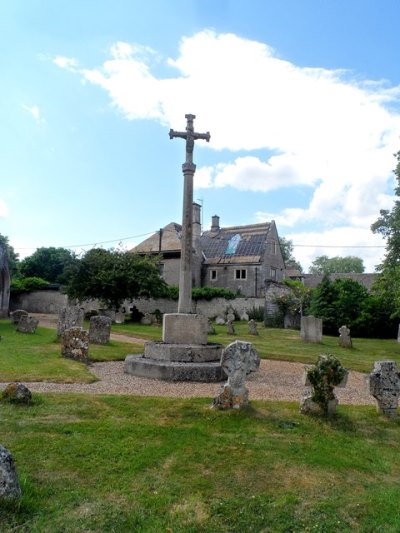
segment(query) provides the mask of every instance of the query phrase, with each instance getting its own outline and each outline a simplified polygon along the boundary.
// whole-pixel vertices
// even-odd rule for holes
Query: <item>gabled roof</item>
[[[203,253],[207,264],[218,263],[222,264],[233,263],[259,263],[266,248],[267,237],[272,223],[264,223],[259,224],[221,228],[215,231],[207,231],[203,233],[200,240]]]
[[[172,222],[162,228],[161,235],[161,251],[160,248],[160,232],[157,232],[131,250],[132,252],[143,253],[152,253],[177,251],[181,251],[181,238],[182,226],[176,223]]]

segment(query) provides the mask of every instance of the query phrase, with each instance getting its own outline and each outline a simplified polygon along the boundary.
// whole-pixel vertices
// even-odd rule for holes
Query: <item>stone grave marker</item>
[[[400,372],[397,370],[396,361],[376,361],[374,364],[374,368],[368,379],[369,385],[369,393],[375,398],[378,412],[390,418],[394,418],[398,415],[397,410],[400,393]]]
[[[12,325],[13,324],[18,324],[22,316],[28,317],[28,312],[24,310],[20,309],[19,309],[10,313],[10,317]]]
[[[39,320],[33,317],[22,315],[16,327],[16,331],[19,332],[32,334],[35,333],[39,323]]]
[[[235,331],[234,324],[232,320],[228,320],[227,323],[227,333],[231,335],[235,335]]]
[[[10,290],[10,286],[11,282],[9,266],[7,246],[3,241],[0,244],[0,318],[6,318],[9,312]]]
[[[323,354],[318,357],[317,363],[313,366],[306,366],[304,376],[304,385],[308,388],[302,396],[300,404],[300,413],[305,414],[331,415],[335,413],[338,402],[338,400],[334,392],[334,387],[345,387],[347,382],[348,372],[333,355]]]
[[[83,328],[84,314],[84,310],[77,306],[68,306],[60,310],[59,316],[59,320],[58,324],[57,333],[58,337],[62,337],[63,333],[68,329],[75,327]]]
[[[350,334],[350,329],[345,325],[344,325],[338,330],[339,334],[339,346],[346,348],[352,348],[352,340]]]
[[[22,495],[22,494],[15,466],[14,460],[11,454],[4,446],[0,445],[0,498],[9,499],[19,499]]]
[[[222,409],[239,409],[248,405],[248,390],[245,386],[245,379],[248,374],[257,370],[260,364],[260,359],[256,351],[251,343],[237,340],[226,347],[223,351],[221,359],[221,364],[224,371],[228,377],[228,381],[222,387],[220,393],[213,401],[212,407]]]
[[[301,337],[304,342],[317,343],[322,343],[322,325],[323,327],[322,319],[317,318],[313,316],[302,316],[301,319]]]
[[[111,331],[111,318],[104,316],[94,316],[90,318],[89,335],[89,342],[91,343],[104,345],[109,343]]]
[[[249,334],[252,335],[256,336],[259,335],[257,328],[257,324],[255,320],[253,319],[252,319],[248,321],[248,326]]]
[[[75,359],[80,362],[89,363],[89,332],[80,327],[72,327],[64,331],[62,338],[62,342],[61,353],[63,357]]]

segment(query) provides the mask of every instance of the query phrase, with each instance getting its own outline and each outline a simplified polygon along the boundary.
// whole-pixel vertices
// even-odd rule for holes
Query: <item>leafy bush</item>
[[[249,320],[254,319],[252,320],[264,322],[264,307],[262,306],[257,307],[253,306],[248,312]]]
[[[205,300],[209,301],[215,298],[235,299],[238,295],[236,293],[230,290],[222,288],[216,287],[204,287],[200,288],[192,288],[192,299],[196,301],[201,300]],[[179,287],[170,285],[165,288],[163,292],[163,297],[174,300],[178,300],[179,294]]]
[[[11,291],[14,293],[19,293],[28,292],[44,288],[49,286],[49,282],[39,277],[26,277],[24,278],[14,279],[11,284]]]

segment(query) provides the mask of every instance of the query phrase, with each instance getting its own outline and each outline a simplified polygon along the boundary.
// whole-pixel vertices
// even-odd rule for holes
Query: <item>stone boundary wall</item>
[[[13,295],[10,304],[10,310],[23,309],[30,313],[47,313],[56,314],[68,304],[68,297],[60,292],[55,290],[43,290],[17,295]],[[197,302],[193,301],[192,313],[199,313],[211,318],[224,313],[229,309],[235,310],[239,316],[249,312],[254,308],[264,308],[265,298],[237,298],[233,300],[227,300],[223,298],[217,298],[210,301],[201,300]],[[177,313],[178,301],[163,299],[143,299],[124,302],[124,306],[127,313],[132,305],[136,306],[139,311],[143,313],[153,313],[157,309],[162,313]],[[96,300],[84,302],[81,306],[86,311],[97,310],[103,306]]]

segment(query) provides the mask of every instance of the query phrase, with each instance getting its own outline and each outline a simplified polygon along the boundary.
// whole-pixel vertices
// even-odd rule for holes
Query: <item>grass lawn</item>
[[[1,533],[118,532],[176,533],[325,532],[357,531],[368,532],[400,532],[400,463],[398,459],[400,436],[400,422],[386,420],[376,414],[374,408],[339,406],[338,415],[330,421],[299,415],[297,404],[278,402],[253,402],[250,409],[240,412],[211,411],[207,399],[160,399],[119,396],[59,395],[34,395],[35,405],[24,407],[0,403],[1,443],[13,452],[24,495],[19,503],[0,504],[0,529]]]
[[[55,330],[39,327],[35,334],[27,334],[16,332],[15,327],[7,320],[0,320],[0,334],[3,338],[0,342],[0,381],[49,381],[67,383],[75,382],[88,383],[97,380],[89,371],[86,365],[72,360],[61,357],[61,351],[60,344],[57,340]],[[91,345],[89,351],[90,358],[94,361],[123,360],[128,353],[140,353],[144,350],[142,346],[123,342],[111,341],[107,346]]]
[[[237,339],[245,340],[253,343],[261,358],[306,363],[315,363],[318,355],[322,353],[333,353],[346,368],[363,372],[372,372],[374,360],[396,360],[400,367],[400,345],[396,339],[353,339],[353,349],[342,348],[338,346],[338,337],[323,336],[323,344],[315,344],[305,343],[301,340],[299,331],[286,329],[264,328],[260,323],[258,326],[259,336],[252,336],[248,334],[248,326],[246,322],[235,322],[236,336],[228,335],[226,326],[215,326],[216,335],[209,335],[209,342],[215,342],[226,345]],[[137,337],[141,337],[147,340],[161,340],[163,330],[158,326],[146,326],[134,323],[128,323],[120,325],[113,325],[113,332],[118,332]]]

